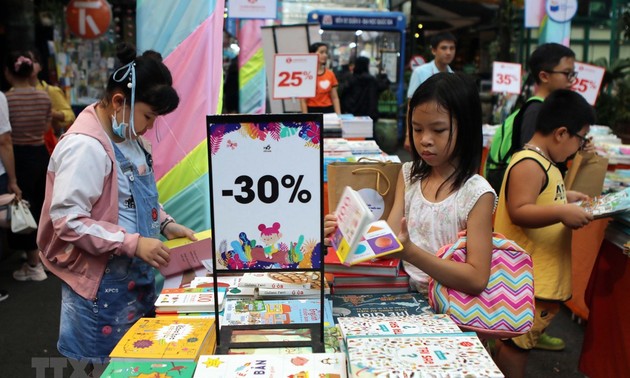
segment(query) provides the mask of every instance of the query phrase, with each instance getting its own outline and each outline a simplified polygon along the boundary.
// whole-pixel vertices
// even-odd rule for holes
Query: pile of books
[[[193,316],[213,316],[215,309],[215,295],[213,287],[206,287],[192,288],[166,288],[162,290],[155,302],[156,312],[157,316],[176,315],[183,314]],[[218,286],[218,300],[217,300],[219,311],[222,311],[225,301],[227,287]]]
[[[356,116],[349,114],[344,114],[340,116],[341,120],[341,133],[342,137],[347,138],[373,138],[373,120],[368,116]]]
[[[110,354],[111,362],[100,377],[116,377],[139,376],[143,374],[147,376],[161,376],[170,371],[178,371],[179,376],[191,377],[200,356],[214,353],[217,337],[214,319],[200,319],[162,317],[158,318],[140,318],[125,334]]]
[[[324,258],[325,269],[326,275],[332,286],[332,294],[380,294],[403,293],[409,292],[409,277],[401,266],[401,259],[393,258],[382,258],[362,262],[349,266],[342,264],[339,259],[335,251],[329,248],[328,252]]]
[[[504,377],[475,333],[462,333],[448,315],[425,314],[423,315],[376,317],[361,317],[339,318],[339,325],[347,351],[348,373],[350,377],[413,377],[417,376]]]

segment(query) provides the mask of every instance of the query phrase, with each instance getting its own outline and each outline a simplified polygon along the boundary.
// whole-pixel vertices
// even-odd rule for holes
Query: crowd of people
[[[39,80],[38,54],[26,50],[9,54],[4,72],[12,88],[0,97],[0,193],[12,193],[30,203],[30,210],[39,223],[37,231],[27,234],[6,233],[9,249],[26,253],[24,265],[12,275],[19,281],[42,281],[48,277],[44,267],[63,281],[58,350],[69,358],[103,364],[120,338],[138,318],[152,313],[156,294],[153,269],[169,262],[169,252],[159,238],[194,237],[193,231],[173,220],[158,203],[149,144],[141,135],[154,127],[155,118],[174,111],[180,102],[169,71],[158,54],[150,50],[137,57],[135,47],[124,44],[118,47],[118,66],[111,75],[101,100],[85,108],[76,119],[61,91]],[[571,231],[589,223],[593,217],[574,203],[587,196],[564,189],[561,165],[581,148],[590,148],[586,135],[595,121],[594,110],[580,95],[568,89],[575,78],[575,56],[569,48],[556,44],[543,44],[533,52],[527,65],[536,84],[535,103],[524,110],[509,148],[511,158],[495,178],[494,186],[479,173],[482,161],[482,114],[478,87],[472,79],[449,68],[456,51],[456,37],[446,32],[431,39],[431,50],[435,59],[412,72],[405,129],[412,161],[404,163],[398,178],[395,201],[387,220],[405,247],[399,255],[410,278],[411,288],[425,294],[429,276],[447,286],[473,295],[485,290],[489,280],[493,229],[525,248],[533,256],[537,315],[532,330],[523,336],[497,341],[493,353],[499,367],[509,377],[523,377],[529,350],[546,343],[549,349],[561,349],[563,341],[544,334],[562,302],[571,295]],[[320,57],[315,97],[301,101],[302,112],[363,114],[378,120],[377,97],[387,86],[370,73],[370,59],[356,57],[339,78],[327,68],[328,45],[316,42],[309,49]],[[465,264],[444,260],[434,255],[440,247],[453,242],[464,229],[467,233],[468,254]],[[336,227],[336,217],[334,213],[324,216],[325,244]],[[47,142],[48,132],[61,138]],[[0,289],[0,302],[9,295]]]

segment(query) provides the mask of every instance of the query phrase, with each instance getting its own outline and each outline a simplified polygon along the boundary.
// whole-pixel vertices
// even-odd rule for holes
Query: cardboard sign
[[[503,93],[520,94],[521,88],[521,64],[516,63],[498,62],[493,62],[492,88],[492,92],[497,93]]]
[[[603,79],[606,70],[602,67],[579,62],[575,62],[575,70],[578,75],[571,89],[581,94],[588,102],[590,104],[594,106],[596,102]]]
[[[323,250],[323,210],[322,184],[323,180],[321,132],[323,122],[321,114],[271,114],[257,115],[207,116],[211,202],[211,218],[216,270],[269,269],[273,270],[302,269],[320,269]]]
[[[275,54],[274,59],[273,86],[273,99],[300,98],[310,98],[315,96],[316,92],[317,70],[318,58],[318,54]]]

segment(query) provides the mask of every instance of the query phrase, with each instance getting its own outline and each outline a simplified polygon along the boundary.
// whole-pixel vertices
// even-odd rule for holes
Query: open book
[[[364,261],[384,256],[402,250],[402,245],[385,220],[375,221],[375,217],[359,193],[350,187],[346,187],[339,201],[335,211],[338,226],[332,238],[332,243],[341,263],[351,265]]]
[[[595,197],[587,201],[583,201],[576,203],[591,213],[595,219],[606,217],[623,212],[630,211],[630,188],[625,188],[624,190]]]

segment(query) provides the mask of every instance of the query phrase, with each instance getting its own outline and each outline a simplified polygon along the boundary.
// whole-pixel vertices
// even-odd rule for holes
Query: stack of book
[[[320,299],[261,299],[239,298],[231,298],[228,296],[225,307],[222,325],[239,325],[272,324],[319,323],[322,321],[321,316],[321,304]],[[324,326],[332,326],[334,323],[332,315],[332,303],[329,299],[324,299]]]
[[[348,372],[351,377],[412,377],[419,376],[504,377],[499,370],[475,333],[462,333],[448,315],[426,314],[413,316],[373,317],[339,318],[339,325],[347,348]]]
[[[169,365],[172,363],[179,364],[183,362],[196,362],[201,354],[214,354],[217,336],[213,318],[196,319],[192,318],[182,318],[160,317],[158,318],[140,318],[125,334],[110,354],[111,362],[150,362]]]
[[[193,316],[208,315],[214,314],[215,310],[214,287],[201,287],[199,288],[167,288],[162,290],[155,302],[156,312],[157,316],[185,314]],[[219,311],[222,311],[225,301],[227,287],[219,286],[217,290],[218,292],[218,302]]]
[[[323,137],[340,137],[342,134],[341,124],[341,120],[339,116],[335,113],[324,113],[323,116]]]
[[[364,317],[407,316],[414,315],[433,314],[434,312],[424,296],[418,293],[404,293],[400,294],[389,294],[331,295],[333,310],[333,315],[334,321],[338,322],[341,317]]]
[[[257,299],[269,298],[267,299],[296,298],[306,299],[309,298],[320,298],[322,293],[321,288],[322,283],[319,272],[305,271],[288,271],[286,272],[272,272],[244,273],[238,285],[238,288],[242,294],[251,295]],[[330,294],[330,288],[324,279],[324,294]]]
[[[341,133],[342,137],[347,138],[373,138],[373,120],[368,116],[356,116],[349,114],[342,114],[341,117]]]
[[[365,261],[350,266],[342,264],[336,252],[329,248],[328,252],[324,258],[325,270],[328,279],[331,280],[333,294],[359,294],[380,293],[384,294],[393,293],[402,293],[409,292],[409,277],[401,266],[401,259],[393,258],[383,258]]]

